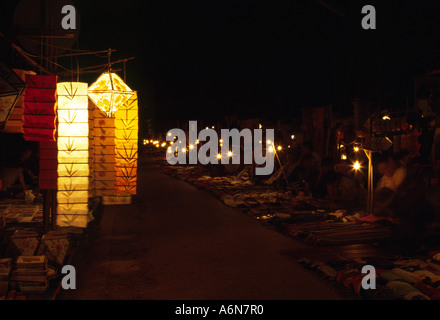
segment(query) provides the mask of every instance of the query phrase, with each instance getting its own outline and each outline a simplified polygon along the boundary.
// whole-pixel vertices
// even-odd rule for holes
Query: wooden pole
[[[368,182],[367,201],[367,213],[372,215],[373,211],[373,194],[374,190],[373,189],[373,175],[372,156],[372,151],[370,150],[364,150],[364,151],[368,158],[369,163],[368,166]]]
[[[48,191],[51,193],[51,214],[52,230],[56,230],[57,228],[57,199],[56,194],[57,196],[57,190],[52,190]]]
[[[50,203],[49,194],[48,190],[42,190],[43,202],[43,227],[45,235],[48,231],[49,231],[51,226],[50,217],[50,207],[51,209]]]

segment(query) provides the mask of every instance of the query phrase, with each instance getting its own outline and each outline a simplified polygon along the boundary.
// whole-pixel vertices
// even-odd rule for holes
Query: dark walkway
[[[144,203],[127,206],[106,206],[98,229],[84,248],[76,253],[73,263],[77,271],[77,290],[60,293],[60,297],[66,299],[162,299],[166,300],[183,299],[215,300],[220,299],[262,299],[338,299],[337,294],[323,282],[297,264],[288,253],[293,251],[306,252],[313,249],[266,228],[256,221],[240,212],[226,206],[210,195],[186,183],[161,174],[159,168],[152,163],[140,164],[139,181],[139,195]]]

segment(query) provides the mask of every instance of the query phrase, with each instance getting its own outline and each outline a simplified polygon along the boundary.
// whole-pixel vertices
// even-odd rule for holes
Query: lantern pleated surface
[[[115,191],[119,194],[136,194],[137,178],[138,141],[138,103],[137,92],[115,113],[115,164],[116,176]]]
[[[94,122],[93,133],[93,180],[94,194],[97,196],[109,196],[114,195],[115,191],[115,117],[110,118],[100,110],[98,108],[94,108],[93,113]]]
[[[58,215],[57,222],[58,226],[65,226],[86,227],[89,221],[88,201],[89,179],[89,129],[88,98],[87,93],[88,87],[87,83],[66,82],[57,84],[58,100],[58,190],[57,196],[58,204],[57,211]]]
[[[25,91],[24,125],[23,123],[24,134],[24,138],[29,141],[55,141],[56,125],[56,104],[57,100],[56,96],[57,86],[57,76],[27,75],[26,80],[27,87]]]
[[[104,112],[108,117],[112,117],[115,112],[120,108],[121,108],[126,101],[133,96],[133,92],[116,73],[106,72],[101,75],[89,88],[89,96],[96,106]]]

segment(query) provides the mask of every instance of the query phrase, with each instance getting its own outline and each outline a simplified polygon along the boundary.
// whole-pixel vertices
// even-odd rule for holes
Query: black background
[[[330,0],[324,1],[338,10],[341,15],[312,0],[278,1],[165,1],[126,0],[122,1],[74,0],[82,20],[78,45],[80,49],[101,50],[113,48],[118,50],[113,59],[135,56],[136,59],[127,63],[127,83],[131,88],[139,91],[141,107],[141,121],[152,117],[157,128],[169,129],[177,121],[222,119],[226,115],[237,114],[244,117],[268,117],[274,119],[287,119],[300,116],[300,108],[332,104],[337,115],[350,115],[352,111],[352,98],[372,99],[387,109],[405,109],[408,101],[412,105],[414,90],[414,77],[440,67],[440,3],[431,1],[384,0],[380,1]],[[17,1],[1,1],[1,30],[13,38],[12,17]],[[368,4],[374,5],[377,12],[377,30],[363,30],[361,8]],[[80,56],[79,61],[81,67],[107,62],[91,57]],[[80,80],[92,83],[98,75],[81,76]],[[72,67],[69,59],[66,67]]]

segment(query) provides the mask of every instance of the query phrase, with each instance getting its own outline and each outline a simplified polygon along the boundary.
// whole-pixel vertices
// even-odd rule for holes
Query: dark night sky
[[[80,49],[117,49],[114,59],[135,56],[136,60],[127,63],[127,84],[140,92],[141,105],[147,108],[141,114],[153,117],[158,122],[180,120],[222,119],[225,115],[262,116],[283,119],[299,116],[301,107],[333,104],[336,111],[348,115],[352,111],[351,100],[356,97],[376,100],[388,108],[405,108],[406,97],[413,94],[413,77],[440,66],[440,6],[439,2],[393,0],[371,1],[346,0],[342,1],[330,0],[326,1],[347,16],[343,17],[311,0],[280,1],[163,1],[127,0],[121,1],[75,0],[81,18]],[[377,30],[362,30],[361,25],[361,7],[367,4],[375,5],[377,12]],[[10,16],[17,1],[3,1],[2,15]],[[88,58],[80,57],[80,67],[87,66],[97,61]],[[79,79],[91,83],[98,75]],[[7,18],[2,20],[3,29],[9,24]]]

